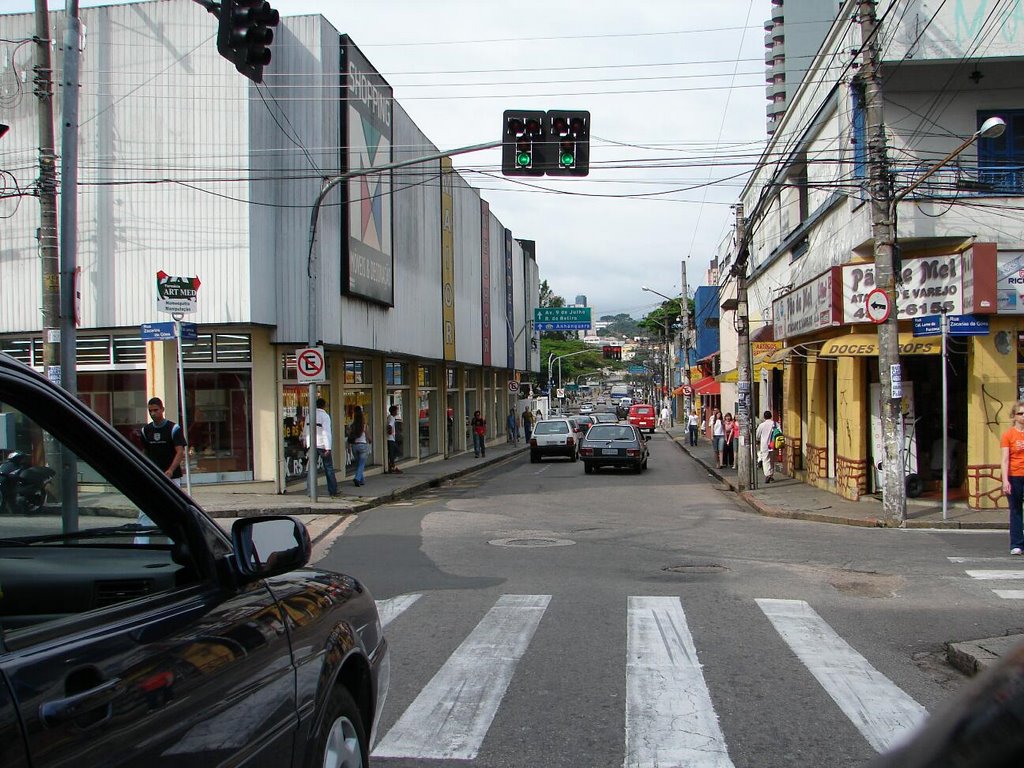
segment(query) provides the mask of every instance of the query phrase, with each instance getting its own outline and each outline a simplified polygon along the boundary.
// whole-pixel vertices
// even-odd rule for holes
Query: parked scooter
[[[56,470],[46,466],[33,466],[31,458],[27,453],[15,451],[9,454],[0,465],[0,503],[3,511],[9,514],[34,513],[41,509],[46,501],[51,480],[56,476]]]

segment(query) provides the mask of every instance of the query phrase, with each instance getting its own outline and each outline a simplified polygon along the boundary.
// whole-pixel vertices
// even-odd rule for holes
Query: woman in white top
[[[367,456],[369,452],[369,440],[363,413],[361,406],[354,406],[353,421],[349,428],[348,438],[356,464],[354,476],[354,485],[358,487],[364,485],[364,472]]]
[[[722,454],[724,449],[725,431],[724,422],[720,411],[717,408],[713,410],[711,417],[711,424],[714,452],[716,464],[718,468],[722,468]]]

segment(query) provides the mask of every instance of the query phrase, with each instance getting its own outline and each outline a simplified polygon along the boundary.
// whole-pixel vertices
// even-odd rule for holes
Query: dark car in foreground
[[[0,516],[0,764],[6,768],[65,766],[205,767],[214,765],[364,767],[389,682],[388,648],[373,598],[365,586],[353,577],[307,567],[312,544],[301,520],[283,516],[242,518],[226,533],[118,433],[77,400],[10,356],[0,354],[0,437],[4,452],[19,450],[58,472],[40,508],[8,510]]]
[[[604,467],[619,467],[630,468],[637,474],[647,468],[649,453],[646,437],[635,426],[627,424],[595,424],[589,431],[580,445],[580,456],[587,474],[593,473],[596,469]]]

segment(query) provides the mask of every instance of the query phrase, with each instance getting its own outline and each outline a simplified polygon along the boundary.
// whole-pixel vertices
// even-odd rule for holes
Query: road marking
[[[1024,590],[1011,590],[993,589],[992,591],[998,596],[1003,599],[1024,600]]]
[[[382,627],[386,627],[396,618],[407,609],[413,605],[421,596],[421,594],[406,594],[383,600],[376,601]]]
[[[924,708],[879,672],[836,633],[804,600],[756,599],[758,604],[784,640],[876,751],[883,752],[903,740],[928,715]]]
[[[528,646],[551,599],[550,595],[503,595],[425,687],[373,751],[373,756],[460,760],[471,760],[475,758],[509,684],[517,664]]]
[[[1007,558],[1005,557],[989,556],[950,556],[946,559],[953,563],[984,562],[1005,562]]]
[[[697,656],[695,647],[681,603],[677,597],[632,597],[628,599],[627,623],[626,711],[624,768],[654,768],[658,766],[689,766],[693,768],[729,768],[733,767]]]
[[[983,580],[1015,580],[1024,579],[1024,569],[1018,570],[1009,570],[986,569],[982,570],[966,570],[965,572],[974,579]]]

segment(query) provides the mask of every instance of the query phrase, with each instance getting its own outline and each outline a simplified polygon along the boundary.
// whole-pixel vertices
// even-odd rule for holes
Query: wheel
[[[541,460],[538,454],[534,452],[531,452],[530,457],[530,462],[533,463],[537,463]]]
[[[346,688],[336,685],[329,696],[323,718],[312,741],[313,747],[307,760],[307,767],[312,768],[368,768],[368,747],[364,728],[359,710]]]
[[[585,474],[592,474],[594,470],[594,468],[590,463],[584,462],[584,468]]]

